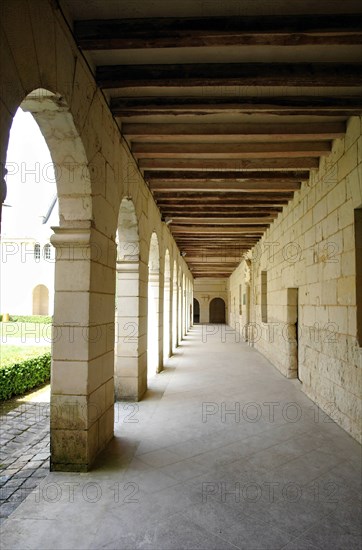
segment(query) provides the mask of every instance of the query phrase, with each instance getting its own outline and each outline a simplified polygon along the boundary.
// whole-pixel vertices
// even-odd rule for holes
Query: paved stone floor
[[[234,332],[226,333],[225,327],[197,326],[191,331],[163,372],[152,380],[150,389],[142,403],[117,403],[114,439],[98,460],[92,471],[84,474],[49,473],[1,526],[1,545],[2,549],[176,549],[239,549],[252,550],[361,549],[361,450],[360,445],[322,413],[301,391],[299,382],[285,379],[262,355],[238,340]]]
[[[18,404],[14,402],[2,404],[0,410],[0,524],[9,516],[49,472],[49,404],[45,402],[24,402]]]

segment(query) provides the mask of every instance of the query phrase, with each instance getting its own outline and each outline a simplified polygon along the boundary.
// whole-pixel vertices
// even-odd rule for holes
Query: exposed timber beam
[[[189,205],[186,212],[184,206],[163,207],[162,212],[164,216],[173,219],[173,217],[181,215],[184,216],[216,216],[221,217],[223,216],[228,217],[232,215],[239,216],[245,215],[249,217],[257,217],[263,215],[270,216],[277,215],[282,211],[282,207],[278,207],[270,206],[269,208],[263,207],[241,207],[230,205],[223,206],[222,204],[218,206],[215,205],[211,207],[207,206],[202,207]]]
[[[249,114],[298,115],[331,116],[350,116],[362,114],[362,99],[358,96],[351,96],[335,97],[321,96],[249,97],[235,95],[231,97],[166,97],[162,96],[154,97],[113,97],[110,104],[113,116],[120,117],[167,115],[200,115],[221,112],[231,112]]]
[[[153,86],[162,87],[191,87],[232,86],[283,87],[287,86],[310,87],[318,86],[325,87],[341,86],[346,87],[357,87],[362,85],[362,63],[196,63],[195,64],[121,65],[112,65],[98,66],[96,72],[97,83],[102,89],[143,87],[148,88]]]
[[[227,136],[240,139],[244,138],[245,141],[273,141],[277,140],[286,141],[290,139],[298,140],[325,139],[329,140],[343,137],[346,129],[346,124],[342,122],[331,122],[315,123],[309,123],[198,123],[128,123],[122,124],[122,133],[128,138],[134,140],[140,139],[157,140],[168,140],[174,136],[183,137],[204,138],[210,136],[215,143],[218,137],[223,139]]]
[[[319,167],[319,158],[307,157],[304,158],[283,158],[261,159],[168,159],[139,159],[138,164],[141,169],[152,170],[167,169],[180,169],[189,170],[200,169],[221,170],[225,169],[229,170],[282,169],[286,169],[290,170],[301,169],[305,170]]]
[[[234,225],[238,224],[242,225],[244,224],[257,225],[271,223],[274,221],[275,217],[261,217],[255,218],[251,217],[194,217],[174,217],[173,221],[175,225],[180,224],[185,225]],[[172,226],[171,229],[172,232]]]
[[[238,158],[242,159],[265,158],[280,158],[318,157],[330,154],[332,142],[326,141],[306,142],[280,142],[274,143],[270,142],[264,143],[257,142],[249,143],[154,143],[133,142],[132,146],[132,152],[134,156],[140,159],[149,158],[185,158],[189,159],[196,158]]]
[[[184,171],[168,171],[145,171],[144,176],[147,181],[160,183],[161,181],[176,182],[182,181],[203,182],[232,180],[239,183],[249,183],[253,180],[260,182],[274,181],[286,183],[307,181],[309,178],[309,171],[272,171],[268,172],[264,171],[250,171],[234,170],[210,171],[206,170]]]
[[[160,182],[151,182],[151,190],[159,194],[163,193],[189,191],[216,192],[224,191],[237,192],[246,192],[244,191],[259,193],[259,191],[274,192],[294,191],[300,189],[300,182],[296,181],[285,182],[271,181],[267,180],[257,181],[252,180],[240,183],[236,181],[227,180],[209,181],[182,181],[177,182],[164,180]]]
[[[238,226],[226,226],[228,227],[218,226],[212,227],[206,226],[206,227],[194,225],[172,225],[172,233],[182,233],[189,234],[187,233],[212,234],[246,234],[250,235],[255,234],[261,235],[268,227],[268,225]]]
[[[318,45],[362,44],[362,15],[358,14],[348,14],[274,15],[234,17],[194,17],[146,18],[75,21],[74,30],[77,43],[84,50],[193,47],[242,45],[246,46],[257,45],[269,45],[298,46],[312,44]]]

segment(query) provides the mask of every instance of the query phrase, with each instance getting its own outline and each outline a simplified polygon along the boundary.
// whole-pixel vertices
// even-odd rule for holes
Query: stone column
[[[55,228],[51,240],[56,250],[55,281],[55,296],[52,353],[51,394],[51,469],[65,471],[85,471],[89,469],[96,456],[113,436],[114,414],[114,267],[114,243],[90,227],[90,222],[88,227],[64,228]]]
[[[166,322],[168,322],[167,326],[164,327],[164,331],[166,331],[168,335],[168,342],[166,352],[166,356],[169,357],[172,355],[172,313],[173,309],[171,287],[171,279],[167,278],[164,282],[164,294],[165,298],[164,303],[164,307],[167,312],[166,315]],[[165,315],[164,318],[165,320]]]
[[[140,348],[140,286],[139,263],[138,259],[117,261],[116,272],[116,328],[115,385],[115,394],[117,400],[137,401],[141,399],[147,388],[146,354]]]
[[[159,269],[155,270],[150,270],[148,280],[148,291],[151,297],[148,302],[148,303],[153,306],[153,315],[155,318],[156,327],[150,326],[150,319],[151,311],[148,312],[148,340],[147,347],[149,351],[148,355],[151,360],[156,360],[156,365],[148,365],[148,376],[153,373],[162,370],[162,363],[160,363],[160,298]],[[150,299],[154,301],[150,304]],[[161,352],[162,354],[162,347]]]
[[[172,342],[172,351],[177,348],[178,344],[178,310],[177,306],[178,302],[178,295],[177,282],[173,281],[172,286]]]
[[[158,282],[158,358],[157,373],[161,372],[163,369],[163,338],[165,328],[164,325],[164,318],[163,314],[164,302],[164,278],[162,273],[159,273]]]

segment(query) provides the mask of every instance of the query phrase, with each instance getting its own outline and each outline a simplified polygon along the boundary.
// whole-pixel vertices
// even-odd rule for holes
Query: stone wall
[[[357,439],[361,439],[361,397],[362,349],[358,345],[356,334],[356,294],[354,210],[362,206],[362,154],[361,117],[353,117],[348,121],[345,139],[335,140],[331,154],[321,159],[319,170],[312,172],[310,180],[302,185],[301,190],[295,193],[294,198],[278,217],[256,246],[248,253],[247,260],[242,262],[229,279],[230,303],[229,322],[276,366],[286,376],[301,379],[303,391],[349,433]],[[261,276],[261,271],[266,271],[267,285],[266,302],[267,322],[262,321],[263,302]],[[250,307],[244,297],[250,291]],[[239,308],[240,285],[242,299],[241,312]]]
[[[209,309],[211,300],[215,298],[221,298],[224,300],[226,309],[226,320],[228,315],[227,306],[228,301],[227,298],[227,279],[219,278],[212,278],[202,277],[200,278],[196,278],[194,282],[194,292],[193,297],[199,301],[200,307],[200,323],[209,323]]]

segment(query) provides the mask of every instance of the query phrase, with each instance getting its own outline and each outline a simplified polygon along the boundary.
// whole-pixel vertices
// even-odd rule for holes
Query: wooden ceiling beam
[[[238,234],[242,235],[244,234],[251,235],[255,234],[260,235],[268,228],[268,225],[264,225],[240,226],[214,226],[216,227],[209,226],[185,225],[172,225],[172,234],[178,233],[189,234],[189,233],[204,234]]]
[[[291,137],[295,140],[316,140],[341,138],[345,135],[346,122],[300,123],[272,123],[267,123],[126,123],[122,124],[122,134],[133,141],[143,137],[153,141],[160,139],[168,141],[176,136],[182,136],[188,138],[204,138],[210,136],[215,143],[215,138],[229,136],[247,141],[288,141]]]
[[[286,183],[308,181],[309,177],[309,171],[265,171],[229,170],[211,171],[199,169],[200,170],[173,170],[145,171],[144,176],[147,181],[159,183],[163,181],[180,183],[180,181],[205,182],[211,183],[211,181],[218,182],[228,180],[232,180],[239,183],[249,183],[253,180],[260,182],[269,182],[274,181]]]
[[[274,221],[275,217],[271,216],[257,217],[258,218],[248,217],[239,217],[235,216],[229,217],[195,217],[197,216],[188,217],[182,216],[184,217],[174,217],[173,222],[170,227],[172,232],[172,226],[177,224],[188,225],[230,225],[243,224],[258,225],[262,224],[271,223]]]
[[[298,115],[331,116],[350,116],[362,114],[362,99],[358,96],[342,96],[337,97],[321,96],[252,97],[238,96],[234,95],[227,97],[181,97],[160,96],[154,97],[124,97],[120,96],[111,98],[110,107],[114,116],[125,118],[136,116],[175,115],[199,115],[228,112],[243,114],[247,114]]]
[[[320,157],[329,154],[331,150],[332,142],[325,141],[306,142],[279,142],[275,143],[271,142],[263,143],[258,142],[248,143],[152,143],[134,142],[132,145],[132,152],[135,157],[139,159],[154,158],[184,158],[188,159],[197,158],[210,158],[214,159],[219,158],[257,159],[278,158]]]
[[[149,170],[171,169],[196,170],[251,170],[280,169],[295,170],[300,169],[305,170],[319,168],[319,159],[312,157],[305,157],[303,158],[279,158],[257,159],[230,159],[226,158],[222,159],[169,159],[143,158],[139,159],[138,164],[140,169]]]
[[[261,209],[254,212],[245,210],[218,210],[214,209],[210,210],[206,208],[202,211],[191,211],[190,212],[188,208],[186,212],[184,208],[179,210],[172,212],[170,216],[166,210],[162,209],[163,216],[169,220],[175,221],[179,216],[191,218],[204,217],[213,217],[226,218],[234,216],[235,217],[243,217],[243,216],[251,218],[266,217],[277,217],[280,212],[275,209],[265,210]]]
[[[174,87],[193,87],[230,86],[283,87],[289,86],[308,87],[334,87],[338,86],[349,87],[357,87],[362,85],[362,63],[305,63],[204,63],[182,64],[105,65],[96,67],[96,82],[102,89],[127,88],[148,88],[153,86],[165,88]]]
[[[227,46],[276,45],[288,46],[358,44],[362,44],[362,16],[358,13],[354,14],[268,15],[260,16],[194,17],[145,18],[74,21],[74,32],[77,44],[84,50],[100,50],[123,49]]]
[[[208,182],[198,181],[194,182],[190,181],[181,182],[178,184],[174,182],[150,183],[150,189],[160,195],[163,193],[182,192],[198,192],[196,191],[207,193],[225,191],[237,193],[242,193],[246,191],[250,192],[259,193],[260,191],[267,192],[274,192],[295,191],[300,189],[301,184],[297,181],[287,182],[253,181],[242,183],[234,182],[226,180],[228,181],[214,181]]]

